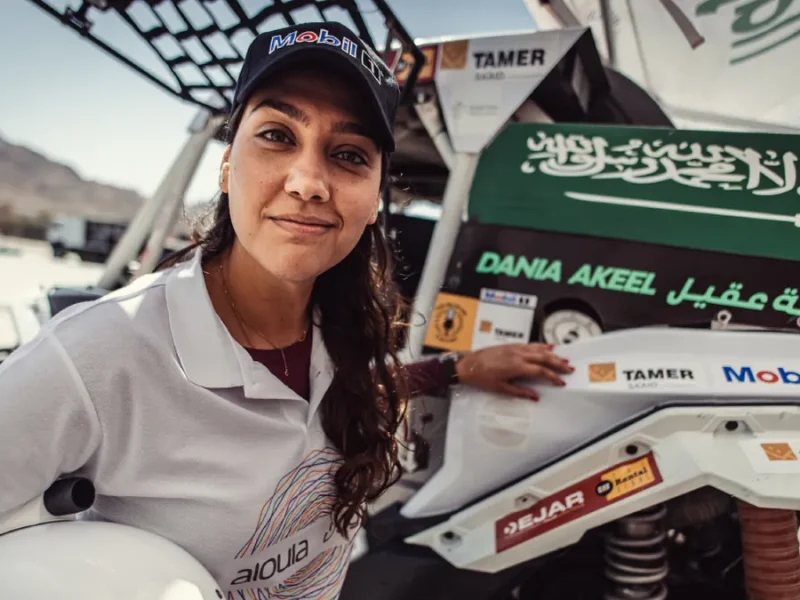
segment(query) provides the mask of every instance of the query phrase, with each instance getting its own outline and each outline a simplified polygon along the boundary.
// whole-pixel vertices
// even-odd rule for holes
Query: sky
[[[146,197],[152,194],[187,139],[187,128],[198,111],[196,107],[172,96],[78,35],[28,0],[0,0],[0,108],[0,137],[32,149],[71,167],[83,178],[133,189]],[[534,23],[523,0],[387,0],[412,37],[418,38],[451,35],[533,29]],[[187,195],[188,202],[209,201],[215,192],[222,145],[214,142],[207,150]],[[106,35],[123,48],[132,41],[124,28],[106,30]],[[47,0],[54,6],[79,6],[80,0]]]

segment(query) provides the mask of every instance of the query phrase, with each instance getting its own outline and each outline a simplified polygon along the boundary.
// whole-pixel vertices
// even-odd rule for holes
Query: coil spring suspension
[[[663,600],[668,596],[665,581],[668,571],[668,565],[665,541],[666,535],[663,524],[667,509],[663,504],[651,508],[616,521],[616,530],[605,539],[605,573],[611,585],[605,596],[605,600]]]
[[[739,499],[738,504],[741,531],[745,580],[748,597],[757,600],[794,600],[800,597],[800,545],[797,534],[797,515],[793,510],[762,509]]]

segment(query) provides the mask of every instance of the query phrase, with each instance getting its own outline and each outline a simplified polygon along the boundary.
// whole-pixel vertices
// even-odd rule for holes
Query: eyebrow
[[[270,98],[266,98],[262,100],[251,110],[251,114],[264,107],[272,108],[284,114],[292,119],[300,122],[307,126],[310,125],[311,121],[310,117],[304,112],[292,104]]]
[[[265,107],[271,108],[285,114],[286,116],[307,126],[311,125],[311,118],[303,111],[297,107],[289,103],[271,98],[265,98],[253,107],[251,113]],[[362,123],[347,121],[342,121],[334,124],[333,131],[336,133],[341,133],[357,135],[369,139],[377,144],[376,137]]]
[[[332,130],[336,133],[352,134],[367,138],[374,141],[375,137],[362,123],[343,121],[335,124]]]

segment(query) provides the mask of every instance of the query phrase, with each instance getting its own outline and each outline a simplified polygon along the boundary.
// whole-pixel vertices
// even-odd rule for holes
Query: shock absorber
[[[797,600],[800,596],[800,551],[798,541],[798,526],[796,512],[789,510],[767,509],[757,507],[742,501],[737,501],[741,531],[745,582],[748,598],[752,600]]]
[[[666,546],[666,533],[663,522],[666,515],[666,507],[661,504],[623,518],[616,522],[614,531],[607,536],[605,543],[605,573],[611,588],[605,593],[605,600],[664,600],[667,596],[667,588],[665,582],[668,572],[668,564]]]

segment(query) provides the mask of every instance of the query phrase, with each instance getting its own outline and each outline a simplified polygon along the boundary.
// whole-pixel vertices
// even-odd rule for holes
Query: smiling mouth
[[[296,216],[282,216],[280,217],[267,217],[280,227],[291,232],[297,233],[316,234],[322,234],[334,228],[333,224],[319,219]]]

